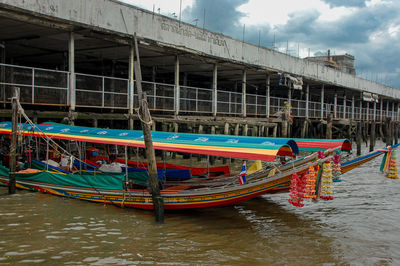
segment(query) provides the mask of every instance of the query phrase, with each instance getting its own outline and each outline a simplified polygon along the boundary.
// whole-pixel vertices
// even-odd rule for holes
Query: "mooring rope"
[[[139,108],[134,108],[134,109],[138,116],[139,120],[143,123],[147,125],[151,125],[150,126],[154,123],[153,122],[150,118],[150,121],[144,121],[144,120],[141,116],[139,110],[140,110],[140,106]],[[143,99],[142,100],[143,106],[144,104],[147,108],[145,108],[146,112],[146,115],[149,117],[151,117],[150,112],[148,108],[148,103],[147,100]]]
[[[32,128],[33,133],[35,128],[39,134],[42,134],[38,136],[43,139],[46,140],[47,145],[52,147],[53,148],[57,147],[64,153],[71,156],[73,159],[73,155],[71,154],[52,139],[51,138],[47,136],[47,134],[40,130],[26,114],[19,101],[17,97],[13,97],[17,99],[16,100],[18,108],[18,112],[24,117],[26,121]],[[106,197],[106,195],[100,192],[97,188],[93,186],[89,180],[83,175],[80,176],[83,177],[83,178],[96,193],[103,197],[104,200],[109,202],[112,204],[117,204],[113,202],[113,201]],[[120,179],[115,176],[111,174],[108,175],[120,181]],[[75,157],[77,159],[81,162],[83,161]],[[48,169],[48,164],[47,166],[47,171]],[[22,127],[21,130],[22,132]]]

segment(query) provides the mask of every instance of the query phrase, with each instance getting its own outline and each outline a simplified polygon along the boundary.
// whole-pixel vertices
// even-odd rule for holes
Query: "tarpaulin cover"
[[[221,135],[194,134],[184,133],[176,133],[153,131],[152,136],[154,149],[199,154],[215,156],[228,157],[247,159],[257,159],[267,161],[273,161],[277,155],[282,155],[293,156],[299,152],[298,147],[295,141],[290,139],[282,139]],[[42,131],[49,137],[55,139],[74,140],[86,142],[109,144],[138,147],[144,148],[144,140],[142,131],[134,130],[128,130],[106,129],[86,127],[72,126],[55,123],[48,123],[35,126],[41,130],[33,130],[32,126],[25,124],[22,130],[24,135],[43,136]],[[0,133],[7,134],[11,134],[11,122],[2,122],[0,125]]]

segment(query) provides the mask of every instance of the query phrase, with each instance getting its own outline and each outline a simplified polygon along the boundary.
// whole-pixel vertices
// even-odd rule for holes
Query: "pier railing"
[[[224,114],[234,115],[238,115],[242,114],[242,94],[240,93],[222,90],[217,90],[217,113]]]
[[[64,105],[68,105],[69,85],[69,73],[64,71],[52,70],[13,65],[1,64],[0,62],[0,102],[11,102],[9,100],[12,96],[13,87],[20,87],[20,99],[21,103],[28,104]]]
[[[128,79],[100,76],[76,73],[76,106],[81,107],[94,107],[107,108],[124,109],[128,108]]]
[[[267,117],[265,116],[277,117],[281,116],[285,108],[290,108],[292,117],[325,118],[330,114],[335,118],[363,120],[380,120],[388,117],[400,121],[400,113],[396,110],[380,107],[381,103],[377,103],[375,109],[369,105],[361,108],[348,100],[338,99],[347,105],[336,104],[336,109],[333,103],[324,103],[323,108],[320,102],[308,101],[308,109],[306,100],[291,99],[255,94],[246,94],[244,105],[242,92],[231,92],[227,89],[219,89],[215,92],[209,88],[204,88],[185,86],[180,85],[178,91],[175,85],[156,82],[142,81],[142,88],[146,92],[150,110],[156,111],[165,111],[198,114],[218,114],[238,116],[243,114],[245,105],[246,115],[250,116]],[[0,103],[9,103],[12,93],[13,87],[19,87],[21,103],[60,106],[69,106],[71,89],[70,82],[70,73],[66,71],[54,70],[6,64],[0,63]],[[80,107],[85,107],[119,109],[129,109],[129,79],[77,73],[75,73],[75,106]],[[137,106],[138,99],[136,92],[133,96],[133,107]]]

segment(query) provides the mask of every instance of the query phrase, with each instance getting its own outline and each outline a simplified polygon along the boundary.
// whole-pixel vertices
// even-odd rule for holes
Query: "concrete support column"
[[[366,120],[369,121],[369,111],[370,107],[369,109],[370,105],[370,102],[367,102],[367,107],[366,116]]]
[[[360,105],[359,103],[360,107],[360,112],[359,116],[360,122],[362,120],[362,116],[363,110],[362,111],[363,103],[363,96],[361,92],[360,97]]]
[[[347,98],[346,93],[344,93],[343,106],[343,119],[346,119],[346,117],[347,111],[346,113],[347,105]]]
[[[337,118],[337,93],[335,93],[334,96],[334,118]]]
[[[133,118],[134,108],[134,58],[135,50],[134,45],[130,45],[129,64],[129,86],[128,93],[129,111],[128,109],[129,117],[129,130],[133,130],[134,128],[134,122]]]
[[[70,76],[69,89],[69,101],[70,111],[75,111],[76,103],[76,92],[75,71],[75,57],[74,36],[74,32],[71,31],[69,34],[69,43],[68,47],[69,63],[69,72]]]
[[[376,114],[377,104],[375,100],[374,101],[374,105],[373,109],[374,107],[373,119],[374,123],[376,120]]]
[[[216,116],[217,114],[217,82],[218,74],[217,72],[218,68],[217,64],[214,64],[213,73],[212,87],[213,93],[212,99],[213,101],[212,109],[213,113],[213,116]]]
[[[386,118],[388,118],[389,106],[389,101],[387,101],[386,106]]]
[[[309,116],[309,84],[307,84],[306,89],[305,99],[306,103],[305,108],[305,116],[308,120]]]
[[[321,115],[321,120],[324,116],[324,98],[325,90],[324,83],[321,88],[321,111],[320,109]]]
[[[246,103],[246,79],[247,73],[245,69],[244,69],[242,73],[242,116],[245,117],[247,116]]]
[[[177,115],[179,114],[180,106],[180,79],[179,81],[180,75],[180,71],[179,58],[180,57],[176,56],[175,61],[175,70],[174,74],[175,94],[175,115]]]
[[[395,109],[395,104],[396,103],[392,102],[392,120],[394,120],[395,116],[395,111],[394,113]]]
[[[269,119],[270,113],[270,76],[271,75],[267,74],[266,79],[266,115]]]
[[[352,100],[352,104],[351,109],[352,107],[351,119],[354,120],[355,116],[355,98],[353,95]]]
[[[383,121],[383,101],[381,98],[380,105],[380,120]]]

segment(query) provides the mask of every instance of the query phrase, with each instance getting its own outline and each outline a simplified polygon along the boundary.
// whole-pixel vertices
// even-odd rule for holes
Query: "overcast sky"
[[[201,27],[205,24],[205,28],[239,39],[243,39],[243,28],[245,41],[269,48],[273,47],[283,52],[287,52],[293,55],[303,57],[326,54],[328,49],[335,55],[347,53],[355,56],[355,62],[357,75],[381,83],[400,88],[400,0],[281,0],[277,1],[267,0],[124,0],[122,1],[131,4],[172,17],[180,18],[180,3],[182,3],[181,14],[181,20]]]

